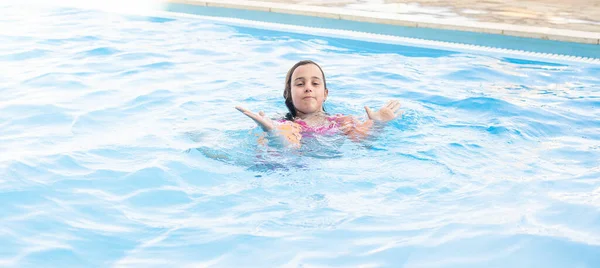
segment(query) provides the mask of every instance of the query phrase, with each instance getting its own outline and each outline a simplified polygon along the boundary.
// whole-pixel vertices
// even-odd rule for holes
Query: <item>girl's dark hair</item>
[[[296,63],[288,72],[286,76],[285,85],[283,96],[285,99],[285,103],[289,111],[286,115],[284,119],[292,121],[296,116],[296,110],[293,104],[292,96],[291,91],[291,86],[292,80],[291,82],[293,72],[300,66],[306,65],[308,64],[312,64],[318,67],[322,74],[323,80],[324,88],[327,89],[327,87],[324,73],[321,67],[316,63],[310,60],[303,60]],[[325,111],[324,107],[322,111]]]

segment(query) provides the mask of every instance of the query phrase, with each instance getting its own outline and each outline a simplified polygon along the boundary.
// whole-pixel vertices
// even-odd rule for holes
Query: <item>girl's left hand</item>
[[[390,121],[394,119],[402,114],[402,110],[399,110],[400,106],[400,104],[398,100],[390,100],[385,106],[378,110],[379,111],[374,112],[367,106],[365,106],[365,109],[370,120],[385,122]]]

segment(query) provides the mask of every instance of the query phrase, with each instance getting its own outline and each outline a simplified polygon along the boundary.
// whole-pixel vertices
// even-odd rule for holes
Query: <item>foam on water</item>
[[[297,267],[301,266],[440,267],[596,267],[600,265],[600,71],[599,67],[548,63],[411,47],[387,45],[245,28],[193,18],[166,18],[135,16],[71,8],[35,8],[4,4],[0,10],[2,29],[0,41],[0,266],[27,267],[52,266],[150,266]],[[378,136],[359,144],[338,137],[313,139],[299,151],[257,146],[255,124],[232,107],[240,105],[275,116],[285,113],[282,92],[285,73],[296,61],[308,58],[323,64],[330,92],[326,110],[364,117],[363,105],[378,107],[393,98],[402,100],[404,117],[391,122]],[[37,15],[22,18],[24,11]]]

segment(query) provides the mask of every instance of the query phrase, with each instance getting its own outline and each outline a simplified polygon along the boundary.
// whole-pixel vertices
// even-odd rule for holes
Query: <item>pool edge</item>
[[[277,3],[270,2],[252,1],[237,2],[222,0],[166,0],[167,3],[176,3],[200,6],[226,8],[259,11],[286,14],[309,16],[314,17],[381,24],[402,26],[407,27],[462,31],[468,32],[494,34],[508,36],[577,43],[595,45],[600,45],[600,33],[560,29],[545,27],[525,26],[508,24],[484,22],[475,22],[443,21],[445,22],[422,20],[417,20],[406,18],[401,15],[389,14],[367,11],[350,10],[341,8]]]

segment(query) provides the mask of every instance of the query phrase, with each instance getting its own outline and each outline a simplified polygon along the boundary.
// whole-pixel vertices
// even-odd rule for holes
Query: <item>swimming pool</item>
[[[382,44],[242,27],[203,18],[174,16],[146,17],[67,8],[26,8],[33,16],[21,17],[24,7],[12,5],[1,8],[3,30],[0,54],[0,204],[0,266],[29,267],[49,266],[76,267],[123,266],[320,267],[598,267],[600,259],[600,66],[592,64],[532,60],[428,48]],[[338,140],[316,140],[299,150],[280,150],[256,145],[255,124],[233,108],[237,104],[275,116],[285,113],[282,95],[284,74],[297,60],[311,58],[323,66],[330,90],[326,111],[364,116],[363,106],[379,107],[389,98],[401,99],[405,115],[389,124],[377,138],[361,143]]]

